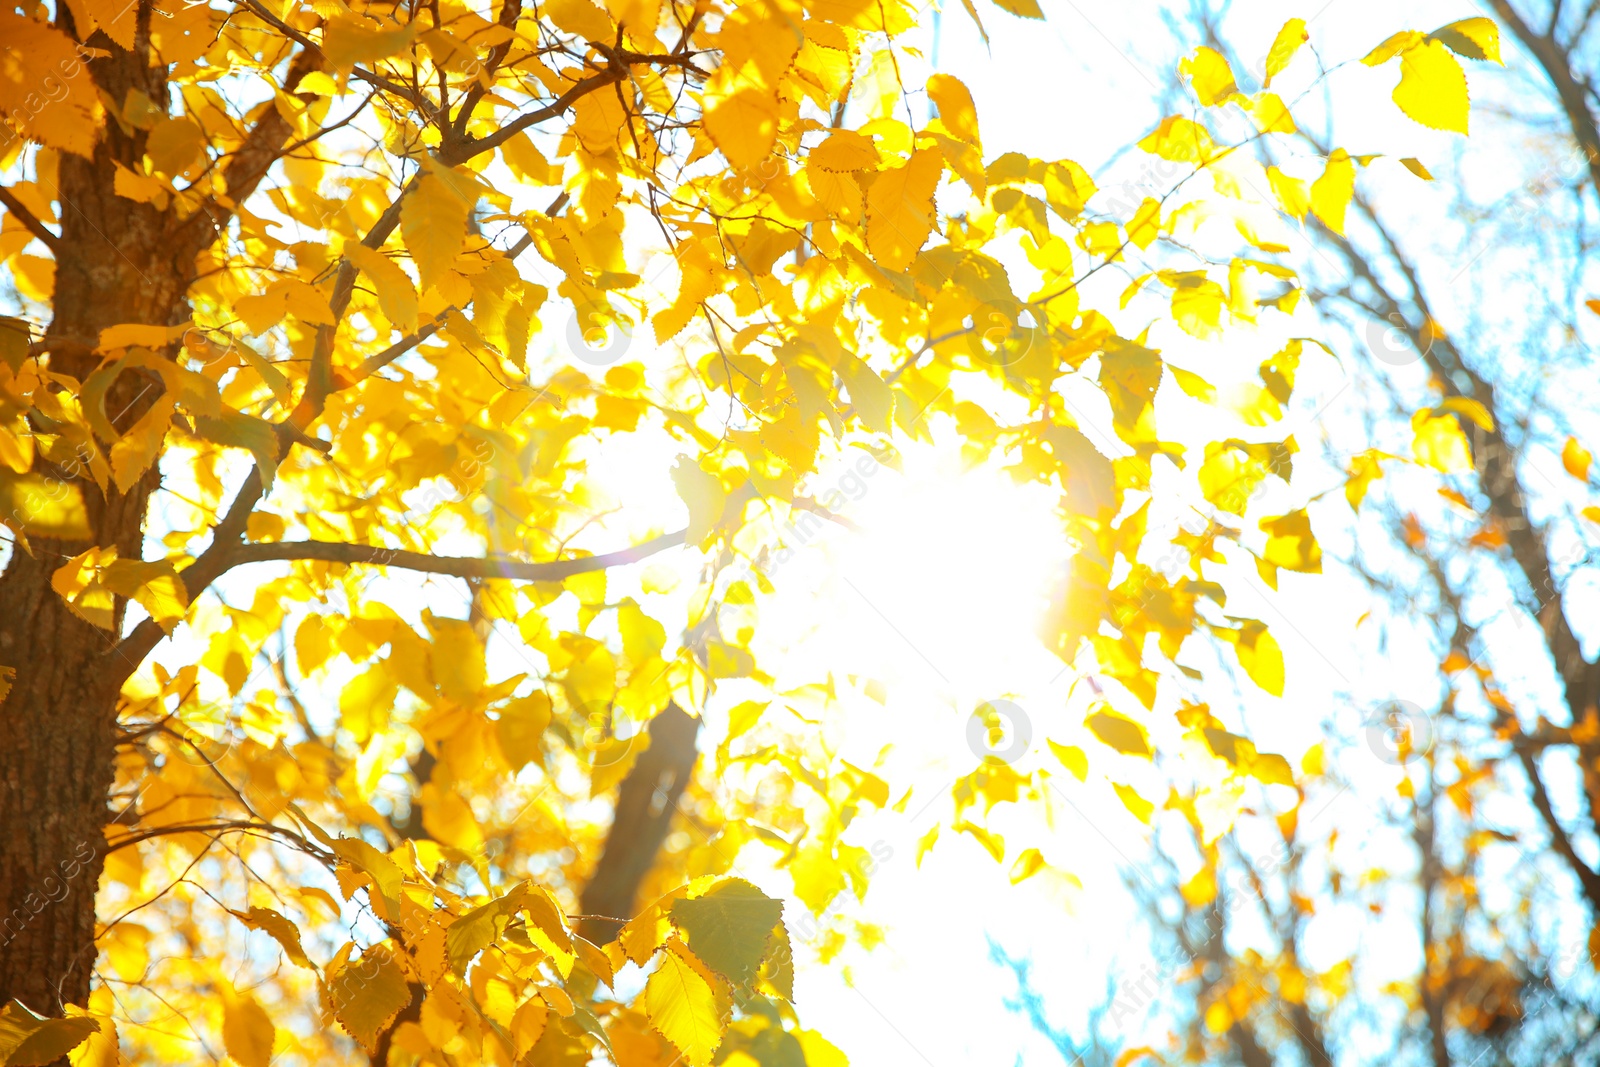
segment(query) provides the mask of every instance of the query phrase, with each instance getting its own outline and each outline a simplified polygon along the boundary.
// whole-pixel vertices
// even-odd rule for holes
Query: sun
[[[1061,674],[1063,666],[1035,636],[1052,580],[1071,555],[1058,513],[1059,495],[1038,484],[1018,484],[996,460],[973,466],[954,448],[913,442],[904,448],[898,468],[857,460],[839,474],[819,478],[825,491],[817,496],[844,522],[824,531],[810,524],[792,528],[790,552],[773,576],[775,604],[767,616],[791,643],[787,654],[841,676],[870,679],[884,689],[968,711],[988,700],[1039,689]]]

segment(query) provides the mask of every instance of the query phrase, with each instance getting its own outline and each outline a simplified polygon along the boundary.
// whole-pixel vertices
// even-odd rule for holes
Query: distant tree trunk
[[[696,742],[699,722],[672,702],[649,723],[650,746],[640,756],[619,787],[613,823],[595,872],[583,890],[580,907],[584,915],[602,917],[581,919],[578,932],[589,940],[602,944],[614,938],[621,924],[611,919],[629,919],[636,909],[638,893],[665,840],[677,808],[677,802],[690,780],[697,757]]]
[[[123,558],[140,558],[144,514],[159,475],[153,467],[123,494],[110,484],[104,493],[77,463],[53,463],[39,455],[34,471],[78,486],[82,491],[93,537],[83,542],[33,539],[30,552],[17,545],[0,582],[0,662],[16,668],[15,683],[0,709],[0,973],[0,1004],[15,997],[37,1012],[60,1015],[64,1004],[86,1004],[94,959],[94,898],[103,861],[108,792],[113,780],[117,688],[107,667],[114,636],[74,615],[49,583],[63,562],[95,545],[116,547]],[[93,346],[101,328],[128,322],[166,324],[181,321],[194,260],[165,235],[166,213],[114,195],[115,163],[138,167],[146,134],[110,120],[91,160],[61,152],[58,195],[62,218],[57,248],[53,316],[45,337],[52,342],[51,370],[82,380],[100,364]],[[71,93],[102,91],[106,100],[120,102],[137,89],[163,109],[167,103],[166,68],[148,65],[143,46],[129,53],[97,34],[93,44],[112,53],[89,63]],[[159,384],[126,372],[106,395],[106,415],[122,430],[134,423],[161,391]],[[140,15],[141,46],[148,34],[149,6]],[[70,16],[63,4],[61,21],[70,32]]]

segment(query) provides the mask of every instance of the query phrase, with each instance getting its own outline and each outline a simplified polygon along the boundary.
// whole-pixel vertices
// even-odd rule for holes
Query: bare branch
[[[57,251],[61,240],[59,236],[48,229],[8,188],[0,186],[0,203],[12,215],[31,233],[53,251]]]
[[[415,571],[464,578],[500,578],[523,581],[556,581],[570,576],[630,564],[684,543],[686,529],[662,535],[625,549],[599,555],[544,562],[531,562],[505,557],[452,557],[369,545],[320,541],[294,541],[239,545],[228,554],[228,567],[270,561],[318,560],[349,564],[366,564],[398,567]]]

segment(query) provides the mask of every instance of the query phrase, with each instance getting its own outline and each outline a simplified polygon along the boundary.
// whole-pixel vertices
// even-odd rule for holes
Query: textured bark
[[[580,907],[587,918],[580,921],[579,934],[600,945],[614,939],[622,921],[633,916],[640,888],[666,838],[680,798],[691,777],[697,755],[696,744],[699,722],[672,702],[649,725],[650,744],[620,784],[613,822],[595,872],[583,890]]]
[[[143,516],[158,476],[151,470],[124,494],[111,485],[104,494],[82,472],[39,457],[34,470],[78,484],[83,493],[94,539],[82,542],[34,539],[31,554],[17,549],[0,582],[0,661],[17,669],[16,679],[0,713],[0,893],[4,945],[0,952],[0,1003],[15,997],[40,1013],[59,1014],[66,1003],[85,1004],[95,957],[93,900],[101,868],[115,737],[116,692],[104,667],[112,636],[72,614],[50,585],[51,574],[66,560],[94,545],[115,546],[124,558],[140,558]],[[126,322],[176,322],[188,280],[169,243],[160,240],[166,219],[155,208],[114,196],[115,161],[135,165],[143,153],[144,132],[109,126],[92,159],[61,154],[58,197],[62,205],[53,312],[47,339],[94,339],[104,327]],[[136,88],[162,107],[167,99],[164,69],[149,67],[139,49],[129,54],[97,34],[94,44],[113,53],[90,63],[71,92],[93,92],[89,79],[110,99],[121,100]],[[135,374],[124,374],[108,394],[106,412],[121,429],[131,425],[160,391]],[[52,370],[83,380],[99,363],[86,346],[65,346],[52,360]],[[149,12],[141,13],[140,39],[146,36]]]
[[[96,952],[94,897],[102,867],[120,682],[137,666],[117,654],[113,635],[75,616],[49,585],[55,569],[90,547],[115,547],[122,559],[141,559],[145,515],[160,475],[154,466],[122,493],[111,483],[102,492],[79,461],[52,462],[39,455],[33,470],[79,487],[93,536],[83,541],[33,539],[30,553],[16,548],[0,580],[0,663],[15,668],[15,682],[0,708],[0,951],[0,1004],[16,998],[39,1013],[60,1015],[65,1004],[86,1004]],[[82,381],[101,364],[93,346],[102,328],[124,323],[175,325],[188,319],[187,291],[196,274],[196,257],[212,244],[228,213],[211,205],[188,217],[115,195],[116,163],[137,169],[145,153],[146,132],[108,117],[92,158],[61,153],[56,198],[61,206],[52,319],[46,331],[52,371]],[[164,112],[168,107],[167,69],[149,62],[150,4],[141,3],[134,49],[128,52],[98,32],[86,43],[107,53],[89,62],[67,90],[119,103],[138,90]],[[287,123],[270,107],[222,172],[231,195],[240,202],[252,193],[289,134]],[[125,371],[106,393],[105,413],[119,431],[131,427],[160,395],[163,387],[150,376]],[[291,90],[316,63],[302,56],[288,71]],[[67,5],[60,5],[60,27],[75,32]],[[119,598],[114,625],[120,630],[125,605]]]

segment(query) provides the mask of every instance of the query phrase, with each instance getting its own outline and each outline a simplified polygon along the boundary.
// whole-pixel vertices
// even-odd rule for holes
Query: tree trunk
[[[623,920],[633,917],[640,887],[655,862],[677,811],[677,802],[690,780],[696,760],[699,720],[688,715],[675,703],[671,703],[649,723],[650,743],[620,784],[613,819],[597,869],[583,889],[580,906],[587,917],[579,922],[578,932],[592,942],[603,944],[615,938]]]
[[[51,576],[65,561],[95,545],[116,547],[122,558],[140,559],[146,504],[159,479],[154,466],[124,493],[109,484],[103,494],[80,464],[51,462],[39,455],[33,470],[81,488],[93,537],[83,542],[33,539],[30,553],[17,546],[0,581],[0,662],[16,668],[14,684],[0,709],[0,988],[0,1004],[16,998],[37,1012],[59,1016],[65,1004],[86,1004],[96,952],[94,898],[103,862],[108,793],[113,781],[117,688],[109,659],[114,635],[76,616],[50,586]],[[50,370],[82,380],[100,364],[92,349],[100,329],[121,323],[168,324],[181,321],[194,258],[166,235],[167,214],[114,195],[115,162],[137,167],[147,135],[110,119],[92,159],[61,153],[57,197],[62,207],[52,318],[46,336],[54,345]],[[135,51],[127,52],[97,33],[92,44],[111,53],[89,63],[70,89],[120,103],[135,89],[166,108],[166,69],[146,62],[149,5],[143,5]],[[107,394],[106,415],[122,430],[133,424],[161,392],[149,379],[126,372]],[[63,4],[61,23],[71,33],[70,16]],[[115,615],[119,629],[124,605],[119,601]]]

